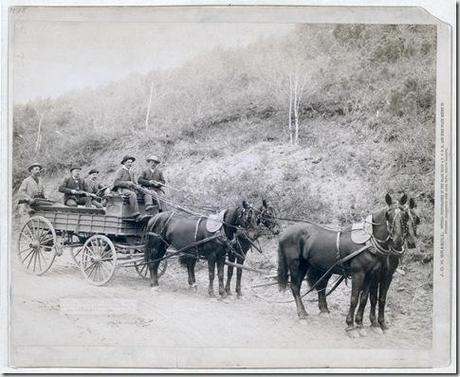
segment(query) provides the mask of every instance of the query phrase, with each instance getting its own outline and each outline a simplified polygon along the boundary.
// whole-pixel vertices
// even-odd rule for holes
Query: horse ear
[[[268,207],[267,202],[265,198],[262,199],[262,204],[264,208],[267,208]]]
[[[406,203],[408,198],[406,194],[404,193],[402,197],[401,197],[399,201],[401,205],[405,205]]]
[[[414,199],[412,198],[410,198],[409,203],[409,208],[412,209],[416,207],[416,204]]]
[[[393,202],[393,201],[390,195],[387,193],[385,197],[385,200],[388,206],[391,206]]]
[[[248,203],[244,200],[242,204],[244,209],[249,209],[249,207]]]

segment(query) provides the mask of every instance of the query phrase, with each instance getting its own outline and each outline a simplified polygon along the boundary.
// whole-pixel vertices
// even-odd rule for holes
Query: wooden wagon
[[[50,204],[42,203],[33,207],[30,217],[22,227],[19,235],[17,252],[22,263],[28,272],[38,275],[42,275],[48,271],[57,257],[63,254],[64,249],[70,249],[72,258],[81,270],[86,280],[95,285],[103,285],[111,279],[117,267],[126,266],[134,266],[140,277],[147,278],[148,269],[144,263],[145,235],[145,227],[148,217],[142,221],[137,221],[133,219],[127,202],[120,195],[107,196],[107,206],[103,209],[80,207],[69,207],[54,203]],[[163,275],[167,266],[166,258],[160,265],[159,273]],[[139,208],[143,213],[144,207],[143,202],[139,198]],[[156,214],[158,210],[149,214]]]

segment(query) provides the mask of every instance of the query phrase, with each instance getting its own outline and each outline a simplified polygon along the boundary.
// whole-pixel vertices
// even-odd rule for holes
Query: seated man
[[[93,195],[91,202],[92,205],[97,208],[101,208],[104,206],[102,205],[100,196],[102,195],[102,191],[104,188],[100,182],[98,182],[98,178],[99,172],[97,169],[91,169],[89,173],[89,177],[86,182],[88,188],[88,192]]]
[[[42,167],[39,163],[33,163],[28,167],[28,171],[32,174],[24,179],[19,189],[20,201],[24,203],[33,204],[37,201],[36,200],[41,198],[44,199],[45,197],[44,192],[44,188],[40,178]]]
[[[63,182],[59,188],[59,192],[64,193],[64,204],[68,206],[75,207],[79,205],[88,205],[90,200],[88,190],[86,183],[80,176],[81,168],[77,166],[72,166],[70,170],[71,176],[65,178]]]
[[[30,176],[24,179],[20,187],[18,192],[19,196],[19,205],[20,203],[19,212],[21,224],[25,222],[31,209],[30,206],[35,204],[39,199],[45,199],[44,187],[40,178],[42,167],[39,163],[32,163],[28,168],[29,173],[30,171]]]
[[[138,183],[142,186],[148,189],[153,191],[159,195],[163,193],[162,186],[165,182],[165,180],[162,172],[159,168],[160,161],[158,157],[154,156],[146,158],[149,168],[142,172],[138,179]],[[144,194],[145,210],[148,212],[154,208],[153,203],[153,198],[151,194],[146,193]],[[159,200],[158,201],[158,206],[161,207]]]
[[[129,199],[130,210],[132,211],[132,216],[134,217],[140,215],[139,209],[137,201],[136,186],[136,182],[133,173],[131,169],[135,158],[127,155],[128,156],[124,156],[121,162],[122,166],[117,172],[115,177],[113,186],[116,191],[122,195],[126,195]]]

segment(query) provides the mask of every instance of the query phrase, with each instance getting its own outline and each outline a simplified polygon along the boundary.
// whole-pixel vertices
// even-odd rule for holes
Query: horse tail
[[[280,290],[285,290],[287,286],[288,280],[288,275],[289,270],[288,269],[285,251],[281,242],[280,240],[278,247],[278,268],[277,272],[278,284]]]
[[[150,219],[146,227],[146,233],[147,239],[146,246],[144,252],[144,262],[149,265],[156,257],[156,250],[159,245],[159,241],[161,241],[159,235],[156,235],[154,231],[159,219],[159,214]]]

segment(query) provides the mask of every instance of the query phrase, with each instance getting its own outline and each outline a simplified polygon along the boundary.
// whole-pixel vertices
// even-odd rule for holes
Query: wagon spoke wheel
[[[108,282],[113,275],[116,267],[117,257],[115,248],[112,242],[108,237],[101,235],[94,235],[85,242],[81,251],[80,268],[86,280],[95,285],[102,285]]]
[[[70,253],[71,255],[73,260],[78,267],[80,267],[81,264],[82,252],[83,247],[79,247],[73,248],[74,247],[70,248]]]
[[[33,273],[37,275],[41,275],[48,271],[52,264],[56,256],[56,248],[57,240],[54,228],[48,219],[40,216],[36,216],[30,218],[23,226],[20,232],[18,243],[18,255],[27,272]]]
[[[150,278],[148,266],[144,261],[139,261],[141,262],[134,262],[134,266],[136,270],[141,277],[145,279],[149,279]],[[168,263],[166,258],[160,262],[158,270],[158,278],[162,276],[166,271]]]
[[[72,258],[76,265],[80,268],[81,264],[81,262],[83,246],[79,247],[70,247],[70,253]],[[73,241],[76,237],[77,240],[76,242],[81,243],[80,238],[77,237],[78,236],[73,235],[72,238]]]

